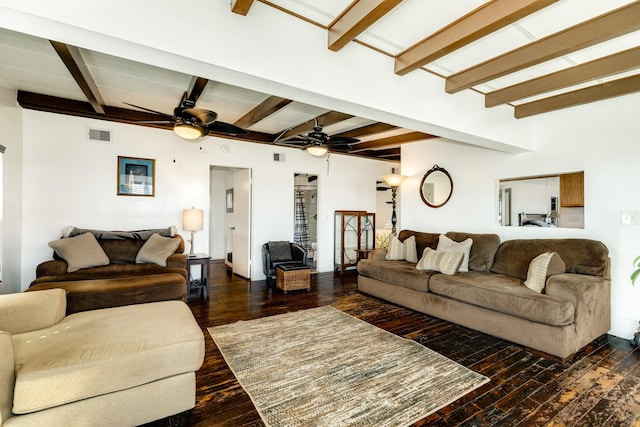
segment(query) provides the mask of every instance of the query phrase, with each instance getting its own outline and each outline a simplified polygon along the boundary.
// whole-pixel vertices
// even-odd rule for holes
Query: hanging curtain
[[[310,249],[309,229],[304,197],[304,191],[296,191],[295,196],[295,210],[294,233],[294,243],[298,244],[307,250]]]

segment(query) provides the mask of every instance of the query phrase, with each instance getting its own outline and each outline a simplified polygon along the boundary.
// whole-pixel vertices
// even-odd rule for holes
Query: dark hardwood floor
[[[197,374],[197,402],[191,418],[191,426],[263,426],[260,418],[249,398],[237,382],[207,332],[206,327],[331,304],[343,311],[393,333],[416,341],[455,361],[491,378],[489,383],[415,424],[419,426],[435,425],[444,426],[640,426],[640,350],[632,348],[626,340],[607,335],[584,348],[571,361],[561,364],[533,354],[514,344],[361,294],[357,291],[355,271],[343,275],[328,273],[313,275],[311,292],[296,291],[286,294],[276,289],[267,288],[265,282],[248,282],[229,273],[222,262],[214,261],[211,265],[212,292],[208,302],[196,298],[188,301],[193,313],[205,332],[206,352],[204,364]],[[161,422],[152,425],[167,425]]]

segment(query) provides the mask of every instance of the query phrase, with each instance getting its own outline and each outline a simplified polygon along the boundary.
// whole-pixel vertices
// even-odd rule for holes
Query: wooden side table
[[[187,256],[186,260],[189,280],[188,281],[188,298],[190,295],[192,290],[198,290],[201,296],[204,294],[205,299],[209,297],[210,293],[209,266],[209,260],[212,258],[207,254],[199,253],[192,256]],[[200,275],[196,277],[193,276],[191,266],[200,266]]]

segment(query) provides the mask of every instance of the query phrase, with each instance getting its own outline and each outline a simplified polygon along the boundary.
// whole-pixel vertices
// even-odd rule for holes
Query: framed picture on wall
[[[155,196],[155,159],[150,159],[130,157],[118,156],[117,189],[117,195],[132,196]]]

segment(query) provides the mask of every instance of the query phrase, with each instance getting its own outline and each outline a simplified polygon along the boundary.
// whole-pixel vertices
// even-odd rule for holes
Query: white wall
[[[630,280],[633,259],[640,254],[640,225],[620,225],[620,211],[640,211],[640,169],[637,164],[640,154],[637,119],[639,95],[631,95],[543,115],[536,118],[535,152],[512,155],[440,140],[402,145],[402,172],[410,177],[402,185],[402,221],[404,228],[426,231],[443,232],[455,230],[499,234],[502,239],[548,237],[575,237],[601,240],[608,246],[612,262],[612,334],[630,338],[640,317],[637,303],[640,299],[640,287],[632,287]],[[541,229],[526,227],[498,227],[497,222],[497,180],[501,178],[569,172],[585,170],[585,229]],[[418,188],[422,175],[436,163],[450,172],[454,183],[453,196],[446,206],[436,209],[427,207],[420,198]]]
[[[6,147],[3,162],[3,203],[1,219],[2,223],[2,282],[0,286],[0,294],[20,291],[21,277],[21,259],[22,199],[22,111],[17,105],[15,91],[0,86],[0,144]]]
[[[260,261],[260,246],[268,240],[293,240],[293,173],[302,170],[319,176],[319,271],[331,271],[333,267],[333,210],[343,209],[376,210],[375,180],[388,171],[392,163],[338,155],[317,159],[300,150],[277,147],[278,152],[286,151],[286,162],[271,162],[274,146],[209,137],[198,143],[187,142],[167,131],[33,111],[24,110],[24,131],[22,255],[22,272],[21,287],[25,289],[34,277],[36,264],[51,257],[47,242],[58,238],[62,228],[69,225],[85,228],[128,230],[176,225],[180,230],[182,209],[192,206],[205,209],[205,218],[209,218],[210,178],[210,165],[253,169],[253,252],[252,279],[259,280],[264,278]],[[116,167],[118,155],[156,159],[156,197],[116,196]],[[89,142],[84,135],[89,126],[113,130],[113,144]],[[207,220],[203,231],[196,233],[195,252],[208,252],[209,225]],[[181,231],[186,240],[190,236]]]

